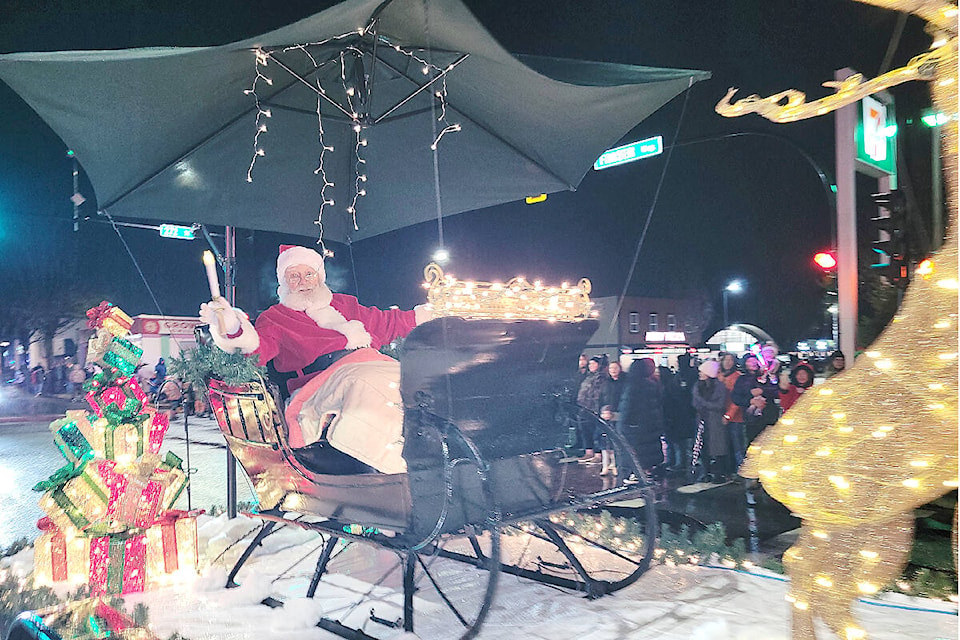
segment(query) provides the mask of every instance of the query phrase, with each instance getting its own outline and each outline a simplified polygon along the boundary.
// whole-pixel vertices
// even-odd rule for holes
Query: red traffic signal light
[[[823,271],[831,271],[835,269],[837,265],[837,261],[835,255],[831,252],[819,252],[814,255],[813,260],[816,265]]]

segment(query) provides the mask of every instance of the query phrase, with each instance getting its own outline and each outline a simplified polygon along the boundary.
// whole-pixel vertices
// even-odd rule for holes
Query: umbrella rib
[[[328,96],[322,91],[303,78],[293,70],[281,61],[275,56],[271,56],[271,59],[294,78],[309,88],[315,93],[335,107],[352,120],[353,116],[350,112],[346,111],[341,105]]]
[[[554,171],[531,157],[527,153],[483,124],[476,121],[471,118],[449,101],[449,105],[454,108],[465,118],[471,123],[505,145],[521,157],[527,160],[561,183],[567,185],[568,190],[575,191],[576,187],[572,185],[566,180],[557,175]],[[403,78],[414,84],[419,86],[417,82],[412,79],[391,64],[380,58],[379,62],[387,67]]]
[[[311,116],[316,119],[316,111],[291,106],[264,100],[260,103],[273,109]],[[324,115],[323,117],[325,121],[331,121],[343,123],[352,123],[355,121],[351,118],[347,118],[333,115]]]
[[[389,115],[412,99],[421,92],[429,87],[438,80],[445,77],[448,72],[453,70],[458,65],[469,57],[469,54],[461,54],[463,55],[447,67],[439,74],[423,85],[419,86],[419,88],[375,119],[373,123],[375,125]],[[380,61],[389,68],[398,73],[400,72],[384,61]],[[412,82],[414,80],[407,78]],[[399,74],[405,76],[404,74]]]

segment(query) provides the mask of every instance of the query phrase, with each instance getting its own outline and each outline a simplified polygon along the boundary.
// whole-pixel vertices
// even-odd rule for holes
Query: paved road
[[[37,503],[40,495],[30,489],[37,482],[46,478],[65,463],[52,438],[47,422],[0,423],[0,501],[0,548],[7,546],[20,537],[36,538],[36,521],[44,515]],[[729,539],[742,538],[749,543],[751,534],[749,497],[741,484],[731,484],[695,493],[683,493],[681,480],[672,480],[658,485],[658,511],[661,520],[676,530],[684,522],[693,528],[719,521],[724,523]],[[191,475],[190,506],[208,510],[226,504],[226,447],[215,420],[189,417]],[[779,534],[797,527],[799,523],[784,507],[758,489],[752,495],[756,503],[753,510],[754,533],[762,550],[777,553],[778,542],[770,542]],[[187,439],[182,416],[172,422],[164,442],[163,451],[171,451],[187,461]],[[253,501],[254,496],[242,468],[238,466],[238,502]],[[184,510],[189,506],[186,491],[175,506]]]
[[[45,514],[38,505],[40,494],[30,489],[35,483],[46,478],[66,463],[54,442],[47,422],[0,423],[0,528],[0,547],[6,547],[18,538],[27,537],[32,540],[37,536],[36,521]],[[190,465],[193,469],[191,476],[190,501],[192,507],[210,510],[213,505],[226,505],[226,446],[214,420],[190,417],[188,421],[190,440]],[[182,417],[174,421],[167,433],[162,451],[171,451],[187,461],[187,443]],[[242,469],[238,465],[238,501],[253,501],[253,495]],[[188,497],[185,491],[175,507],[186,510],[188,504]]]

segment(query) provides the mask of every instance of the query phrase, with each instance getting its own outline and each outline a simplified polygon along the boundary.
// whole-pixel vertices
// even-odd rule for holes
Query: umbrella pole
[[[236,304],[235,295],[235,228],[231,226],[226,226],[224,234],[225,241],[224,260],[225,284],[225,298],[232,308]],[[228,446],[226,450],[226,488],[227,492],[226,503],[228,518],[234,519],[237,514],[237,470],[236,459]]]

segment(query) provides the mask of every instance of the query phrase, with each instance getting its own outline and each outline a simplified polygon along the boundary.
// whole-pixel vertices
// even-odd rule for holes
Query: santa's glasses
[[[289,272],[284,274],[284,279],[287,284],[291,285],[295,285],[301,282],[310,283],[316,282],[319,277],[319,273],[311,270],[312,271],[298,272]]]

